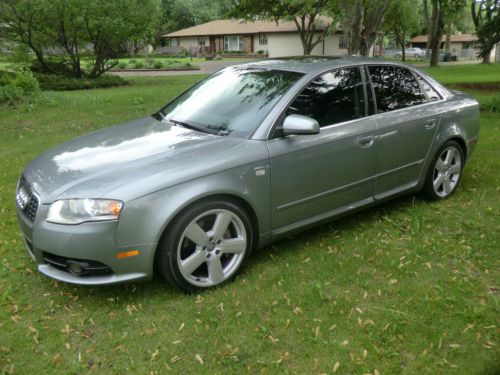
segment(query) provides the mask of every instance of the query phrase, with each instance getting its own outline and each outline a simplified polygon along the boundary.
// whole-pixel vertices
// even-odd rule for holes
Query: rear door
[[[375,183],[375,199],[381,199],[385,197],[411,188],[417,185],[427,155],[437,130],[440,118],[435,104],[429,103],[429,99],[413,73],[405,67],[390,65],[369,65],[368,70],[376,102],[376,113],[374,117],[377,123],[378,131],[377,177]]]
[[[339,69],[323,74],[309,84],[297,97],[283,117],[289,114],[300,114],[316,119],[320,125],[320,133],[315,135],[295,135],[284,137],[277,130],[274,138],[268,141],[271,163],[271,196],[272,212],[271,216],[273,230],[280,228],[284,231],[293,229],[293,225],[308,219],[314,221],[332,214],[372,201],[376,158],[376,122],[371,118],[366,117],[366,93],[361,68],[355,67]]]

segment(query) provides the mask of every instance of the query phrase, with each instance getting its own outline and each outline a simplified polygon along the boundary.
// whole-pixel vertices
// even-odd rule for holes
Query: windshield
[[[265,117],[273,106],[288,89],[304,75],[300,73],[287,71],[258,69],[249,67],[231,67],[216,73],[191,88],[170,103],[160,111],[164,121],[169,121],[180,126],[184,126],[211,133],[236,137],[245,137],[252,133]]]

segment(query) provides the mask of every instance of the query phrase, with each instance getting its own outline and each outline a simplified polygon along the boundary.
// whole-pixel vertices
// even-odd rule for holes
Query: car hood
[[[130,194],[139,196],[193,177],[188,174],[190,166],[202,163],[213,166],[220,164],[228,150],[238,145],[243,140],[204,133],[161,122],[149,117],[94,132],[60,145],[35,158],[22,173],[35,190],[43,203],[49,203],[61,198],[100,198],[104,197],[120,199],[120,197],[106,195],[129,182],[154,176],[154,181],[144,180],[144,189]]]

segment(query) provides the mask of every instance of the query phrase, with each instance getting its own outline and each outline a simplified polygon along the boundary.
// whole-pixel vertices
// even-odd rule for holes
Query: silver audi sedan
[[[54,279],[75,284],[96,285],[147,280],[156,272],[172,285],[188,292],[216,286],[235,277],[256,247],[261,247],[282,236],[331,219],[339,215],[376,204],[394,196],[422,191],[429,199],[446,199],[457,189],[466,160],[471,156],[478,140],[479,122],[478,101],[463,93],[446,89],[424,73],[403,64],[369,59],[310,57],[268,60],[225,68],[185,91],[153,115],[91,133],[51,149],[33,160],[23,171],[17,187],[17,215],[26,246],[39,271]]]

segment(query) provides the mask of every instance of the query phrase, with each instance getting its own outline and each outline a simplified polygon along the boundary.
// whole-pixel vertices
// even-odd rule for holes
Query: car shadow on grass
[[[272,251],[282,254],[292,251],[296,251],[297,243],[304,245],[332,235],[339,236],[364,226],[374,225],[375,221],[385,216],[410,209],[417,204],[433,204],[417,194],[418,195],[406,195],[393,199],[379,203],[368,208],[362,208],[354,212],[349,212],[341,216],[328,220],[321,224],[294,233],[260,249],[255,250],[246,269],[251,269],[252,265],[269,261],[268,253]]]

